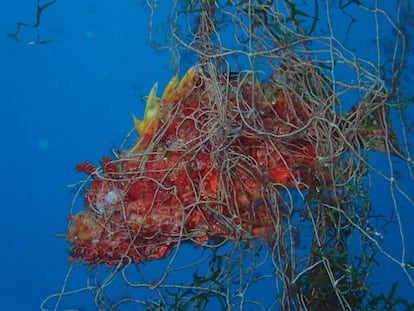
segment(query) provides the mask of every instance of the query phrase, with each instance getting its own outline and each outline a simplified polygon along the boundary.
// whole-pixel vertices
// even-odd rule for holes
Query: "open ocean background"
[[[120,144],[133,125],[132,113],[141,118],[144,106],[143,97],[147,95],[153,84],[159,82],[159,94],[174,73],[169,68],[168,50],[158,51],[148,46],[149,20],[149,10],[144,1],[100,1],[92,0],[78,1],[62,0],[43,11],[40,28],[36,29],[22,29],[19,43],[5,35],[14,32],[17,21],[33,22],[36,14],[36,0],[1,0],[0,5],[0,135],[1,139],[0,170],[0,310],[38,310],[43,299],[50,294],[59,292],[69,265],[67,252],[68,244],[55,235],[65,233],[67,226],[67,218],[73,195],[66,187],[84,177],[76,173],[74,168],[77,163],[88,161],[95,163]],[[387,283],[387,276],[398,276],[398,267],[393,271],[388,269],[380,274],[388,287],[383,290],[387,293],[392,282]],[[402,283],[400,290],[403,297],[414,297],[413,289]],[[50,44],[38,45],[31,44],[39,33],[43,40],[53,40]],[[95,310],[93,306],[77,302],[77,308],[81,305],[84,311]],[[386,160],[385,156],[375,156],[377,165]],[[387,191],[385,185],[373,199],[381,200],[380,191]],[[71,277],[85,278],[85,274],[80,273]],[[413,245],[408,251],[414,255]],[[408,240],[413,242],[413,236],[408,236]],[[361,29],[362,38],[365,30]]]

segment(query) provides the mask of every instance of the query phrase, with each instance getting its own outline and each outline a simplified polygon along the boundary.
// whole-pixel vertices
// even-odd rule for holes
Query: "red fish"
[[[92,180],[84,196],[85,209],[72,217],[66,239],[70,244],[70,260],[94,264],[136,263],[163,258],[182,242],[190,241],[198,245],[220,240],[275,239],[281,224],[279,215],[287,212],[282,201],[287,189],[308,190],[315,186],[329,189],[334,178],[331,166],[346,153],[369,148],[375,151],[399,153],[394,134],[386,125],[387,112],[381,103],[360,103],[347,114],[335,114],[330,105],[312,102],[306,94],[262,82],[255,82],[249,77],[210,77],[192,67],[179,82],[176,76],[168,84],[160,100],[156,96],[156,84],[148,95],[143,121],[133,119],[140,138],[130,150],[124,151],[114,159],[104,157],[99,168],[87,163],[78,165],[77,170],[88,174]]]

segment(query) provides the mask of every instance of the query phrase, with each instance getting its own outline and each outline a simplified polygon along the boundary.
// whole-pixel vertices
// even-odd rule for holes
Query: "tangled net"
[[[71,265],[61,292],[46,298],[41,309],[58,309],[73,297],[91,294],[97,310],[279,310],[361,310],[397,307],[414,308],[408,297],[397,296],[397,284],[388,283],[389,294],[378,293],[372,285],[377,279],[377,262],[398,267],[408,288],[414,289],[413,254],[409,217],[414,205],[412,188],[414,179],[410,143],[413,128],[407,117],[412,109],[412,94],[406,93],[400,80],[407,75],[407,38],[403,27],[412,27],[408,2],[400,1],[394,7],[382,8],[377,1],[371,6],[360,1],[342,1],[335,7],[328,1],[316,1],[309,5],[285,1],[184,1],[172,3],[167,46],[172,53],[172,66],[185,67],[183,58],[195,65],[187,69],[182,78],[174,76],[159,99],[156,84],[148,96],[143,120],[134,120],[139,139],[128,138],[112,157],[104,157],[98,167],[88,163],[79,164],[76,169],[89,175],[79,186],[76,198],[83,196],[83,209],[78,211],[72,206],[68,231],[65,238],[71,245],[69,250]],[[358,25],[357,14],[373,20],[373,54],[363,58],[349,40]],[[70,289],[72,269],[80,264],[90,265],[87,285],[77,289]],[[148,1],[153,25],[157,11],[156,3]],[[371,198],[381,194],[386,209],[374,204]],[[385,159],[388,166],[379,170],[375,157]],[[382,46],[389,31],[386,44],[393,47],[390,55]],[[387,232],[398,232],[398,238],[391,234],[388,242]],[[405,173],[398,173],[396,168],[404,168]],[[385,184],[385,192],[376,193]]]

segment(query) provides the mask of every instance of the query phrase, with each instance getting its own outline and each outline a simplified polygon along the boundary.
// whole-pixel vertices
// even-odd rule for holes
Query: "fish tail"
[[[399,157],[403,157],[401,149],[398,143],[397,136],[391,127],[391,123],[389,119],[389,108],[385,105],[379,105],[378,107],[367,113],[361,113],[364,117],[359,121],[361,122],[358,127],[358,135],[359,141],[363,146],[369,150],[377,152],[390,154]],[[356,111],[361,108],[364,110],[368,108],[367,106],[362,108],[360,103],[358,104],[351,109],[351,114],[359,113]]]

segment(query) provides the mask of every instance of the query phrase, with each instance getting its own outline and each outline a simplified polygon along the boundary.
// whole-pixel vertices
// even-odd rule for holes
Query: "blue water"
[[[65,233],[67,224],[66,220],[73,195],[66,187],[80,178],[74,169],[76,164],[87,160],[95,163],[103,155],[119,144],[132,126],[132,113],[141,116],[144,105],[142,99],[157,80],[163,87],[172,75],[168,68],[168,55],[151,49],[147,43],[149,11],[136,1],[125,1],[120,7],[109,1],[102,3],[95,1],[61,1],[44,12],[39,31],[23,30],[19,44],[4,35],[14,31],[18,20],[33,21],[35,14],[35,1],[0,1],[0,123],[1,129],[0,182],[1,188],[0,249],[0,310],[38,310],[41,301],[49,294],[59,291],[68,266],[67,257],[67,243],[61,238],[56,238],[55,233]],[[52,43],[44,45],[31,45],[39,32],[44,39],[54,39]]]
[[[2,146],[0,156],[0,264],[0,310],[38,310],[40,303],[48,295],[59,291],[68,268],[67,253],[68,243],[55,235],[66,231],[68,213],[73,195],[66,186],[80,179],[74,168],[77,163],[87,161],[95,163],[112,148],[118,146],[132,126],[132,113],[138,117],[142,115],[144,104],[143,98],[155,82],[159,82],[159,89],[163,89],[173,73],[169,68],[168,51],[156,51],[147,45],[149,11],[144,1],[125,0],[120,2],[108,1],[74,1],[62,0],[43,12],[40,29],[23,29],[18,43],[6,37],[6,33],[14,32],[17,20],[33,21],[35,16],[35,1],[0,1],[0,134]],[[38,34],[45,40],[54,40],[46,45],[32,44]]]

